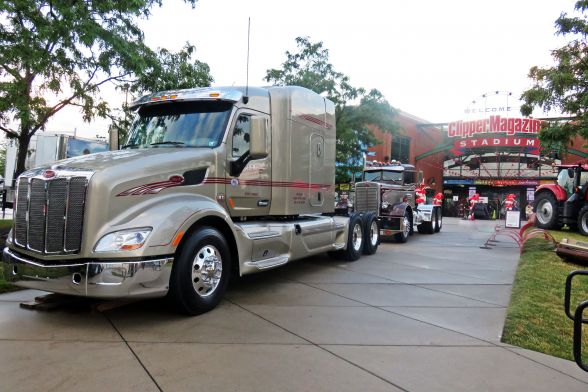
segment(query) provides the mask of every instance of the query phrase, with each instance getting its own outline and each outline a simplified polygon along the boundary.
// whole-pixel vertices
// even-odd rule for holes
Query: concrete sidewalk
[[[102,314],[66,309],[47,313],[19,309],[18,301],[29,300],[40,293],[28,290],[0,296],[0,391],[133,391],[452,391],[588,391],[588,374],[581,371],[574,363],[499,343],[519,254],[517,247],[505,239],[490,251],[479,248],[492,232],[496,222],[466,221],[446,218],[442,232],[434,235],[413,235],[406,244],[383,243],[376,254],[352,263],[334,262],[325,256],[306,260],[279,269],[243,279],[232,287],[220,307],[205,315],[190,318],[179,316],[168,310],[164,301],[146,301]]]

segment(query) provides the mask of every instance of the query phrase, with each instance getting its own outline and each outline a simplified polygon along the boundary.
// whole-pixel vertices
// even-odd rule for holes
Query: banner
[[[476,138],[464,139],[455,141],[451,151],[456,156],[465,155],[468,150],[482,148],[498,148],[511,147],[520,148],[520,152],[534,155],[538,155],[540,151],[540,144],[538,138],[520,137],[480,137]]]

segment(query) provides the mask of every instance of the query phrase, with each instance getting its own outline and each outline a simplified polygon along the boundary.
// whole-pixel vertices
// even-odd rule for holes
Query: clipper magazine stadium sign
[[[447,133],[449,138],[461,138],[455,141],[451,150],[456,157],[465,154],[467,150],[482,148],[490,148],[501,149],[509,147],[514,148],[528,154],[539,154],[540,146],[537,136],[544,122],[540,120],[529,118],[517,118],[503,117],[499,115],[494,115],[487,119],[464,121],[456,121],[448,124]]]

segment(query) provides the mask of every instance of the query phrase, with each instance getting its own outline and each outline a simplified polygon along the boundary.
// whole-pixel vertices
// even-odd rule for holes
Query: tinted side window
[[[405,171],[404,174],[404,184],[415,184],[416,182],[416,172],[412,171]]]
[[[240,115],[237,120],[233,133],[232,144],[232,157],[239,157],[249,150],[249,141],[251,121],[250,120],[250,116],[244,115]]]

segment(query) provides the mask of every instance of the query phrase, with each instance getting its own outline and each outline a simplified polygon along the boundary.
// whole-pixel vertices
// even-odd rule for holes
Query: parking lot
[[[503,239],[491,250],[479,249],[497,222],[467,221],[446,218],[441,233],[433,235],[413,235],[406,244],[382,243],[377,254],[352,263],[333,261],[324,256],[297,262],[282,268],[243,279],[233,284],[221,306],[209,313],[196,317],[181,317],[168,309],[164,301],[143,301],[103,313],[91,312],[88,307],[66,307],[48,313],[19,309],[19,302],[32,299],[41,292],[29,290],[0,295],[0,378],[3,391],[124,391],[128,390],[163,391],[471,391],[587,391],[588,377],[574,363],[499,343],[519,254],[517,246]]]

